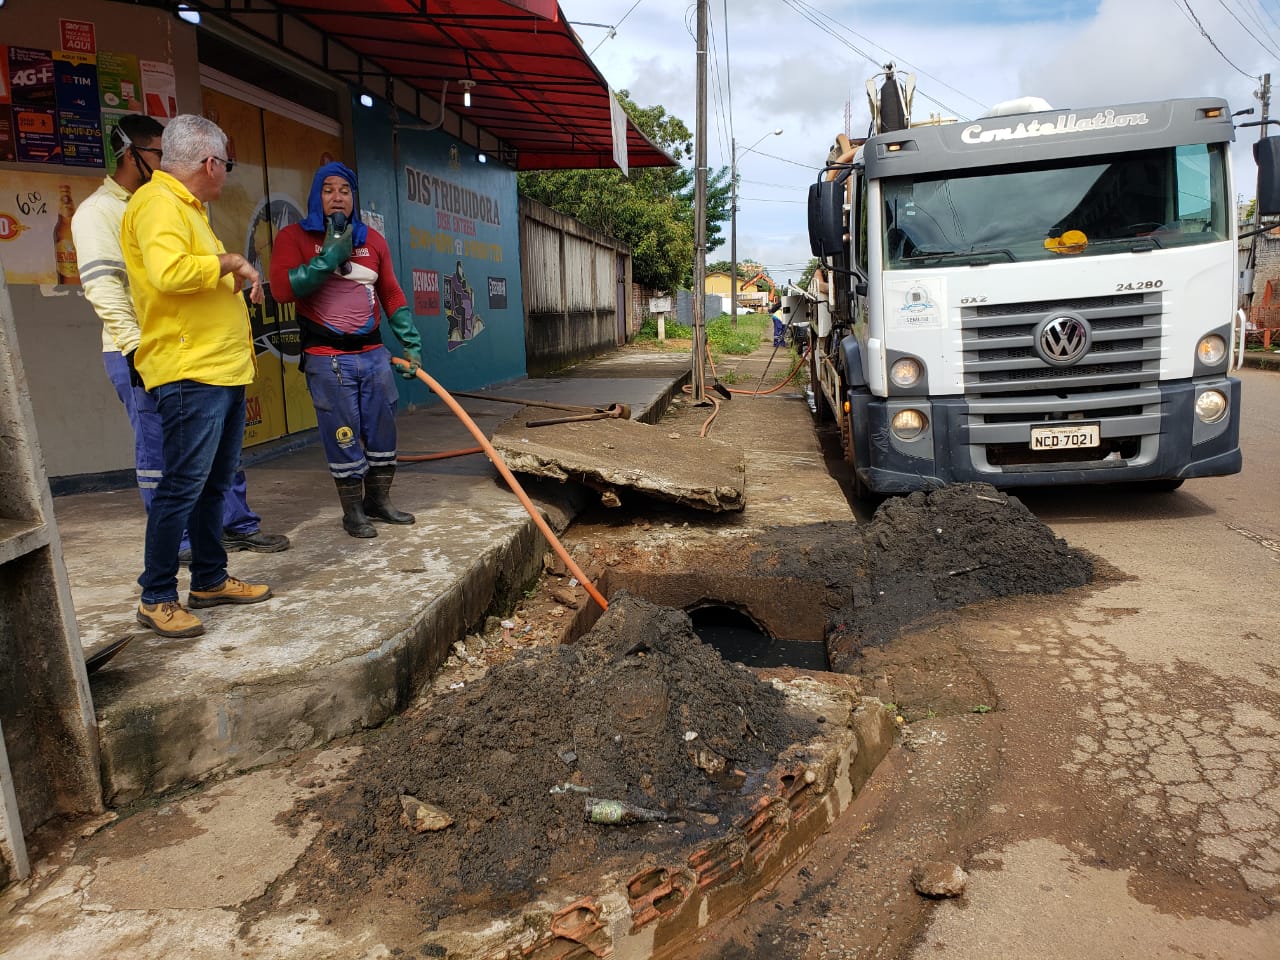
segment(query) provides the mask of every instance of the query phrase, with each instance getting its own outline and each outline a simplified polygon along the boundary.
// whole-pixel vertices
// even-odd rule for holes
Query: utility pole
[[[707,59],[708,0],[697,0],[697,58],[695,148],[695,261],[694,268],[692,385],[694,403],[705,404],[704,356],[706,351],[705,304],[706,252],[706,225],[707,91]]]
[[[737,194],[738,175],[736,157],[736,138],[731,138],[731,235],[730,239],[731,251],[731,294],[730,303],[731,327],[736,330],[738,322],[738,274],[736,232],[736,218],[738,201]]]
[[[1253,278],[1257,260],[1258,234],[1252,236],[1248,255],[1245,262],[1244,273],[1249,282],[1247,292],[1242,290],[1240,299],[1246,316],[1245,321],[1251,316],[1253,299]],[[1266,73],[1260,79],[1260,88],[1254,93],[1261,103],[1261,117],[1259,125],[1259,140],[1265,138],[1268,134],[1267,128],[1269,120],[1270,86],[1270,74]],[[1261,223],[1261,214],[1255,196],[1255,209],[1252,221],[1256,228]],[[1244,338],[1244,329],[1242,326],[1241,334],[1242,342]]]

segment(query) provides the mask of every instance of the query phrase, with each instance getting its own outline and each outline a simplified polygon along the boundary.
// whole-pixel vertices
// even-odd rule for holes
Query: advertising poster
[[[144,113],[141,72],[138,57],[127,54],[118,54],[104,51],[98,54],[97,64],[100,105],[103,111],[117,111],[121,113]]]
[[[488,306],[490,310],[507,309],[507,283],[505,277],[488,277]]]
[[[21,162],[42,163],[61,163],[61,150],[58,138],[56,110],[57,103],[54,62],[51,51],[11,46],[8,49],[8,70],[11,104],[17,160]]]
[[[228,250],[242,253],[264,278],[264,304],[249,307],[258,365],[258,378],[246,390],[246,447],[316,426],[315,410],[298,365],[300,349],[295,303],[277,303],[268,283],[274,239],[279,230],[304,218],[312,176],[319,166],[341,156],[341,138],[242,101],[220,91],[206,88],[203,92],[204,115],[219,125],[228,136],[228,153],[237,163],[218,201],[211,206],[211,223]]]
[[[88,55],[94,55],[96,51],[96,34],[95,23],[88,21],[65,19],[59,19],[62,48],[64,52]]]
[[[91,55],[61,52],[54,55],[59,140],[62,148],[62,163],[69,165],[102,167],[105,154],[100,110],[96,58]]]
[[[171,63],[142,60],[139,63],[146,114],[162,121],[170,119],[177,115],[176,84],[175,68]]]
[[[70,221],[75,209],[103,182],[98,175],[73,175],[65,173],[40,173],[0,171],[0,259],[4,265],[6,279],[9,284],[50,284],[79,282],[74,268],[75,253],[70,231]]]
[[[16,150],[12,119],[8,64],[8,47],[0,44],[0,162],[14,162],[16,158]]]
[[[111,133],[122,117],[128,114],[145,112],[142,97],[141,71],[138,58],[129,54],[120,54],[104,51],[97,55],[98,89],[104,151],[104,159],[108,174],[114,173],[116,162],[110,148]]]
[[[438,271],[430,270],[412,269],[413,286],[412,293],[413,313],[418,316],[426,316],[435,317],[440,315],[440,277]]]

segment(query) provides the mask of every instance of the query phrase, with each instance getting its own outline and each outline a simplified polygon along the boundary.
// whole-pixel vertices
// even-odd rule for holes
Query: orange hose
[[[433,378],[420,367],[416,372],[416,377],[429,387],[451,410],[480,444],[485,454],[508,484],[539,529],[570,572],[584,587],[603,612],[608,609],[608,603],[574,561],[536,508],[510,470],[484,434],[457,401]],[[393,357],[392,364],[399,366],[410,365],[403,358]]]
[[[398,454],[397,463],[419,463],[480,453],[485,452],[481,446],[447,451],[422,454]]]
[[[767,390],[760,391],[744,390],[727,387],[730,393],[743,395],[758,396],[764,396],[775,392],[781,389],[794,378],[808,357],[808,348],[805,353],[801,355],[795,366],[785,379],[774,387]],[[714,378],[717,380],[714,359],[708,346],[707,358]]]

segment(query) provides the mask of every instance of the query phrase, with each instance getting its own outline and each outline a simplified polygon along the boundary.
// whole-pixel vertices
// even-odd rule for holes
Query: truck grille
[[[964,382],[966,396],[984,396],[1022,391],[1077,390],[1087,386],[1132,387],[1158,379],[1162,306],[1160,293],[1155,293],[967,307],[961,310]],[[1046,363],[1035,349],[1035,329],[1049,314],[1066,309],[1083,317],[1092,329],[1092,344],[1088,353],[1075,365],[1063,368]]]
[[[960,312],[966,406],[965,431],[973,460],[999,470],[1024,472],[1059,468],[1118,465],[1149,457],[1160,432],[1159,372],[1162,299],[1159,293],[965,307]],[[1085,318],[1093,332],[1090,348],[1077,364],[1065,367],[1048,364],[1035,349],[1036,327],[1048,316],[1066,310]],[[1098,447],[1073,451],[1033,452],[1028,444],[1032,427],[1081,421],[1098,422],[1102,441]]]

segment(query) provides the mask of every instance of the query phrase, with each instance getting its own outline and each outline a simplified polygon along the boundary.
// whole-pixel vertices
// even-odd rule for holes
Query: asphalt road
[[[1243,473],[1234,477],[1188,481],[1178,492],[1161,494],[1111,488],[1028,492],[1022,500],[1061,537],[1099,559],[1100,582],[1061,596],[986,604],[927,626],[899,643],[899,660],[868,681],[886,686],[882,697],[901,696],[900,677],[912,672],[917,710],[931,681],[939,691],[965,682],[985,691],[992,711],[927,717],[906,726],[903,742],[878,769],[868,789],[805,863],[728,925],[705,936],[701,957],[735,960],[751,957],[1076,960],[1177,957],[1273,959],[1280,955],[1280,510],[1280,373],[1244,370]],[[912,891],[910,871],[925,860],[957,863],[970,874],[964,896],[931,902]]]

